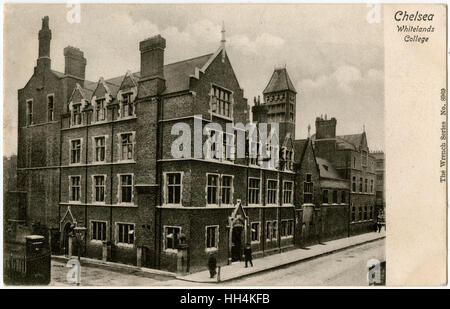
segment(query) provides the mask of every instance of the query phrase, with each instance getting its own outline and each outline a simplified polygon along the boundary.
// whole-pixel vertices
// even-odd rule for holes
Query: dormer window
[[[72,112],[72,125],[81,125],[82,121],[81,108],[81,102],[73,105]]]
[[[106,113],[105,98],[96,100],[96,121],[104,121],[105,119]]]
[[[210,95],[211,99],[210,104],[211,112],[215,114],[221,115],[227,117],[232,117],[232,92],[224,89],[217,86],[213,85],[211,89]]]
[[[124,93],[126,94],[122,94],[122,98],[121,115],[123,117],[129,117],[134,116],[134,105],[132,102],[131,97],[132,93]]]

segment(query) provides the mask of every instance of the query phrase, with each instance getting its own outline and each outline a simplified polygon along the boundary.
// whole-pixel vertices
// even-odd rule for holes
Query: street
[[[385,239],[372,242],[339,252],[271,271],[264,272],[240,279],[225,282],[220,285],[225,286],[307,286],[367,286],[367,261],[373,258],[377,259],[381,262],[385,260]],[[81,286],[219,286],[215,284],[202,284],[178,280],[160,275],[153,275],[149,278],[135,275],[131,272],[124,273],[97,267],[83,266],[81,270]],[[73,284],[67,283],[66,276],[68,269],[64,263],[52,261],[52,280],[51,285],[58,286],[73,286]],[[258,263],[258,259],[254,259],[254,263]]]
[[[381,262],[385,260],[385,240],[383,239],[346,250],[277,270],[263,273],[237,280],[224,283],[227,285],[254,286],[259,285],[294,286],[302,286],[306,285],[311,286],[367,286],[367,269],[366,265],[367,261],[373,258],[377,259]]]

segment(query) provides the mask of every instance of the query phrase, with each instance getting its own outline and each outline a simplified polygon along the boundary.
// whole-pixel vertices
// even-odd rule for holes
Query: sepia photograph
[[[66,4],[4,4],[3,72],[3,281],[6,286],[92,287],[143,286],[185,287],[256,286],[385,286],[390,260],[386,259],[387,226],[390,219],[385,180],[391,170],[385,168],[390,153],[385,142],[389,135],[386,124],[386,26],[383,17],[399,24],[395,30],[405,46],[427,46],[436,36],[433,14],[396,8],[388,18],[381,4],[107,4],[72,3]],[[407,22],[419,24],[414,31]]]

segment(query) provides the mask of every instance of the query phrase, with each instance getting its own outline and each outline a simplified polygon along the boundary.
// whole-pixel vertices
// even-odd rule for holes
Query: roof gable
[[[276,69],[273,73],[271,78],[268,84],[264,90],[263,93],[264,94],[275,92],[284,91],[288,90],[293,92],[296,93],[296,91],[290,78],[285,67],[280,69]]]

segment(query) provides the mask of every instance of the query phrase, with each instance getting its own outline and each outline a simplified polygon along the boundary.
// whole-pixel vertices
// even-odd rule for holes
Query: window
[[[94,240],[102,241],[106,241],[106,222],[100,221],[91,221],[91,239]]]
[[[54,96],[52,95],[48,95],[47,98],[47,118],[48,122],[53,121],[54,119]]]
[[[277,240],[278,234],[278,226],[277,221],[273,221],[272,224],[272,238],[273,240]]]
[[[363,220],[363,216],[362,207],[360,207],[362,206],[358,207],[358,220],[361,221]]]
[[[33,124],[33,100],[27,100],[26,103],[27,125],[29,125]]]
[[[81,163],[81,139],[77,139],[75,140],[71,140],[71,164]]]
[[[231,176],[227,176],[223,175],[222,177],[221,190],[221,203],[227,205],[231,205],[233,202],[232,194],[233,190],[232,188],[233,186],[233,177]]]
[[[367,194],[368,190],[368,179],[365,179],[365,188],[364,192],[366,192]]]
[[[306,180],[304,183],[304,194],[303,192],[304,198],[304,203],[312,203],[313,201],[313,190],[312,175],[310,174],[306,174]]]
[[[132,160],[133,158],[133,133],[123,133],[125,134],[120,134],[121,140],[121,160]]]
[[[95,137],[94,139],[95,147],[95,162],[104,162],[105,160],[105,137],[103,136],[99,137]]]
[[[272,239],[272,232],[273,234],[272,226],[272,222],[270,221],[266,221],[266,240],[269,241]]]
[[[176,227],[166,226],[164,230],[165,238],[165,249],[167,249],[172,250],[177,248],[179,237],[181,233],[181,229],[180,227]]]
[[[293,151],[285,148],[284,147],[283,151],[284,167],[285,170],[292,171],[293,169]]]
[[[351,211],[351,222],[355,222],[356,220],[356,210],[354,206],[352,206]]]
[[[336,204],[337,204],[338,200],[338,192],[335,190],[333,190],[333,203]]]
[[[253,165],[259,165],[259,157],[261,153],[261,144],[256,140],[250,139],[249,141],[249,145],[250,153],[249,151],[250,164]]]
[[[369,209],[369,219],[372,220],[373,218],[373,206],[370,206]]]
[[[370,193],[374,193],[373,192],[374,187],[373,189],[374,185],[373,187],[374,183],[373,179],[372,178],[370,181]]]
[[[254,242],[259,242],[260,240],[260,222],[252,222],[251,225],[251,241]]]
[[[225,133],[224,131],[223,136],[223,150],[224,152],[223,159],[230,161],[233,161],[235,158],[235,138],[234,134]]]
[[[368,216],[367,218],[367,206],[364,206],[364,210],[363,215],[364,213],[363,217],[364,215],[363,219],[366,220],[367,220]]]
[[[211,94],[210,92],[211,100],[211,109],[212,113],[218,114],[221,115],[228,117],[232,117],[232,92],[226,90],[217,86],[213,85],[211,89]]]
[[[95,192],[94,201],[97,202],[105,202],[105,187],[106,189],[105,180],[105,176],[103,175],[99,175],[101,176],[93,176],[94,180],[94,194]]]
[[[383,175],[382,174],[378,174],[377,177],[377,181],[383,181]]]
[[[260,179],[254,178],[249,178],[248,194],[248,198],[249,198],[248,204],[259,204],[260,200]]]
[[[347,192],[343,191],[341,193],[341,204],[347,203],[346,202],[346,193]]]
[[[281,223],[280,236],[283,238],[293,236],[294,224],[293,220],[282,220]]]
[[[214,249],[218,249],[218,232],[219,234],[218,226],[206,226],[206,249],[208,250]]]
[[[359,181],[359,192],[363,192],[363,178],[360,178]]]
[[[131,94],[133,93],[124,93],[126,94],[122,94],[122,104],[121,117],[127,117],[134,116],[134,105],[131,100]]]
[[[276,180],[268,180],[267,187],[267,204],[270,205],[276,205],[277,203],[277,197],[278,185],[278,181]]]
[[[207,204],[218,204],[219,184],[219,175],[213,175],[209,174],[211,175],[207,175]]]
[[[70,201],[80,201],[80,194],[81,184],[80,186],[81,177],[79,176],[70,176]]]
[[[353,168],[356,168],[356,159],[357,158],[353,157]]]
[[[283,194],[283,204],[290,205],[294,204],[293,203],[293,189],[294,183],[289,181],[284,181]]]
[[[126,244],[134,244],[134,224],[117,223],[117,232],[118,234],[117,243]]]
[[[103,121],[105,120],[106,108],[105,104],[105,100],[104,98],[102,99],[96,100],[96,121]]]
[[[322,203],[327,204],[329,201],[328,194],[328,190],[323,190],[323,199]]]
[[[132,176],[133,175],[130,174],[126,175],[119,175],[120,177],[120,184],[119,182],[120,190],[120,203],[131,203],[132,201],[132,193],[133,183]]]
[[[81,125],[82,121],[81,108],[81,103],[76,103],[78,104],[73,104],[72,111],[72,125]]]
[[[352,178],[352,192],[356,192],[356,178],[354,175]]]
[[[166,204],[181,204],[182,181],[182,174],[180,173],[167,173],[166,176]]]

